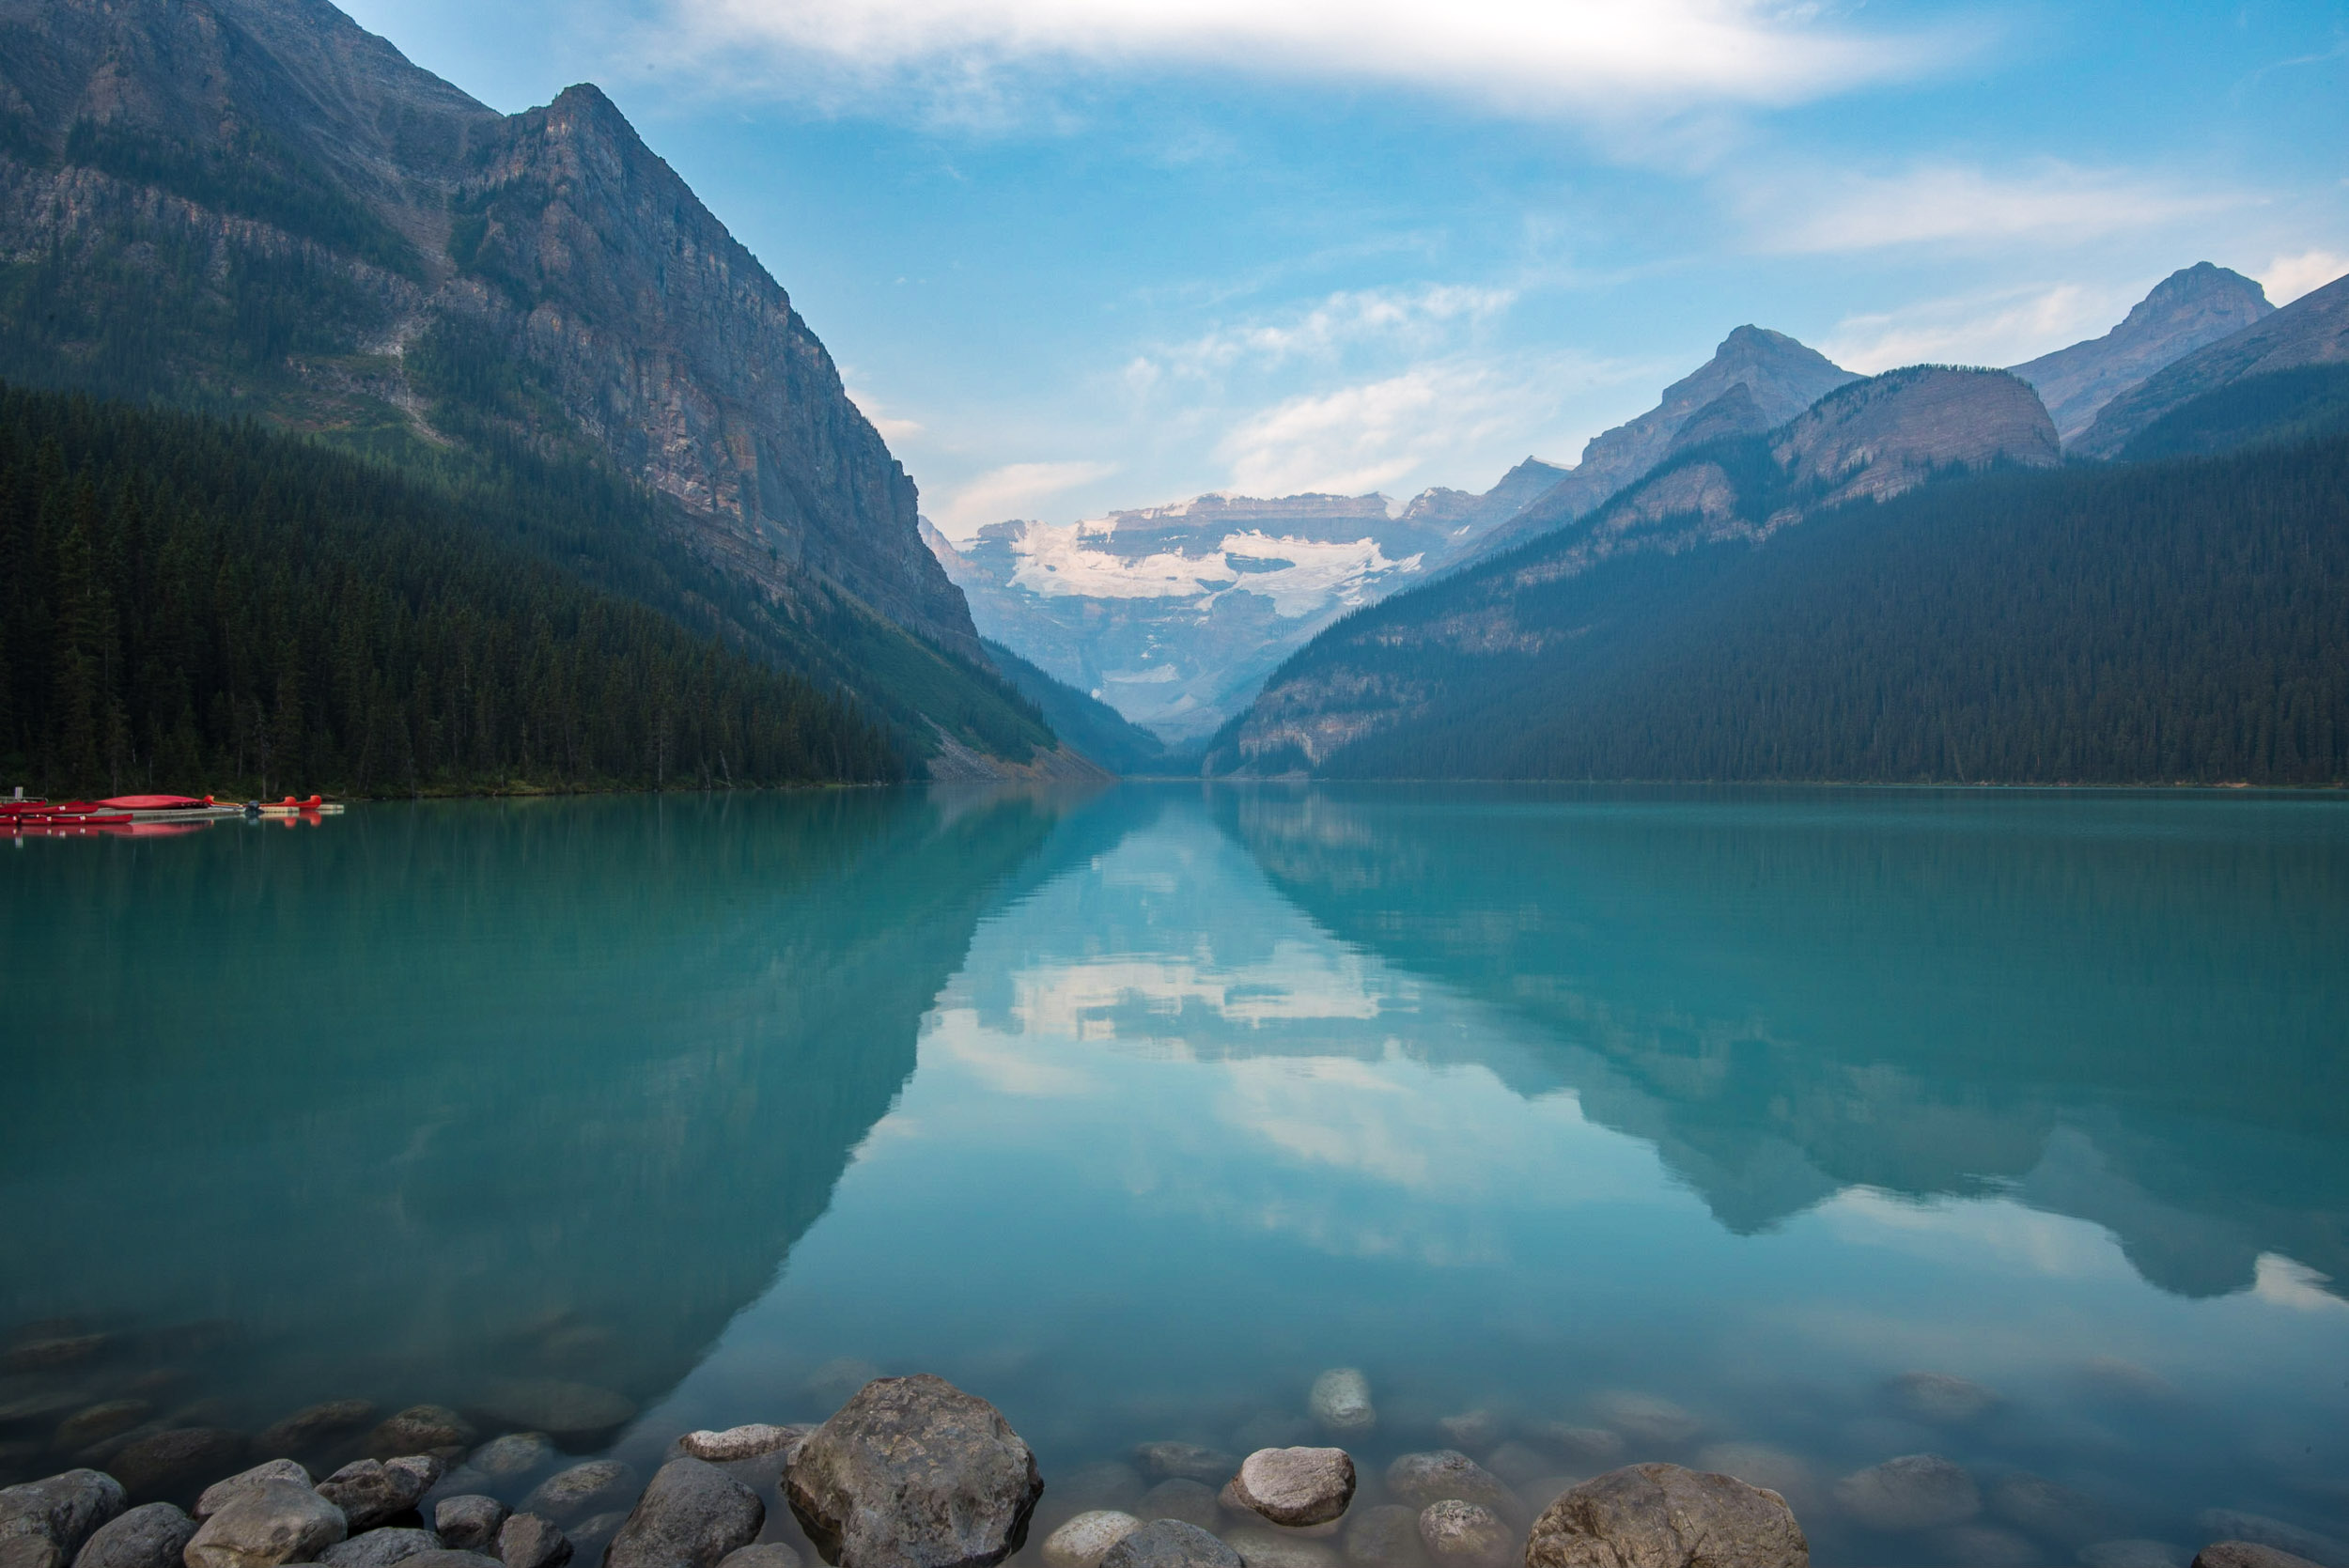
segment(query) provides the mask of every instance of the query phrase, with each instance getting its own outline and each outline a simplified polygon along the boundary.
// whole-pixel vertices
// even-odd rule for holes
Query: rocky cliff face
[[[2182,358],[2111,400],[2073,445],[2080,454],[2101,458],[2116,457],[2133,437],[2168,413],[2199,397],[2259,376],[2307,366],[2349,364],[2349,276],[2345,276],[2241,329]]]
[[[1,330],[8,375],[248,410],[397,457],[514,443],[545,457],[588,456],[674,500],[692,548],[786,604],[833,590],[963,657],[983,661],[965,604],[917,536],[915,487],[844,392],[834,365],[775,282],[594,87],[574,87],[548,107],[506,119],[415,67],[320,0],[0,0],[0,248],[17,287]]]
[[[2062,440],[2069,443],[2087,430],[2104,407],[2116,396],[2189,353],[2257,321],[2274,312],[2259,282],[2204,261],[2173,273],[2154,288],[2111,332],[2011,368],[2038,391]]]

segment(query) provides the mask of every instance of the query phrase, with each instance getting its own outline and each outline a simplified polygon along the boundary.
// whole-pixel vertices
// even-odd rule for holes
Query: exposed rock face
[[[75,1568],[179,1568],[184,1549],[198,1529],[197,1523],[174,1505],[159,1502],[130,1509],[95,1531],[72,1560]]]
[[[1526,1568],[1808,1568],[1808,1542],[1781,1498],[1732,1479],[1661,1464],[1642,1464],[1610,1472],[1564,1493],[1536,1520],[1525,1554]]]
[[[673,1460],[661,1467],[607,1550],[606,1568],[713,1568],[723,1558],[754,1542],[765,1520],[765,1507],[754,1491],[709,1463],[690,1456]]]
[[[2098,414],[2093,424],[2073,442],[2075,450],[2089,457],[2108,458],[2118,455],[2131,439],[2167,413],[2201,396],[2255,376],[2310,365],[2349,363],[2349,277],[2343,277],[2243,328],[2180,359],[2113,399]]]
[[[319,1493],[342,1510],[353,1533],[372,1529],[413,1510],[443,1472],[440,1460],[428,1454],[397,1458],[387,1463],[370,1459],[355,1461],[317,1484]]]
[[[863,1388],[795,1451],[784,1475],[784,1489],[795,1514],[827,1560],[848,1568],[988,1568],[1020,1548],[1043,1484],[1032,1452],[993,1406],[931,1374],[877,1379]]]
[[[1887,373],[1824,397],[1775,435],[1770,452],[1794,486],[1815,495],[1796,512],[1862,499],[1883,500],[1922,484],[1937,470],[1981,468],[1999,461],[2023,467],[2055,467],[2061,458],[2053,423],[2029,385],[2009,373],[1918,367]]]
[[[1205,1529],[1176,1519],[1160,1519],[1146,1523],[1119,1541],[1101,1560],[1101,1568],[1246,1568],[1240,1553]]]
[[[113,1476],[90,1469],[76,1469],[39,1481],[0,1489],[0,1560],[9,1568],[61,1568],[71,1561],[93,1533],[123,1513],[126,1501],[125,1487]]]
[[[282,1481],[271,1481],[240,1492],[200,1527],[183,1552],[186,1568],[277,1568],[283,1563],[317,1561],[324,1550],[346,1538],[346,1521],[340,1510],[311,1488]]]
[[[202,1492],[191,1512],[196,1520],[202,1521],[217,1512],[243,1491],[272,1481],[285,1482],[306,1486],[312,1483],[311,1474],[297,1462],[289,1459],[272,1459],[210,1484]]]
[[[495,1557],[508,1568],[561,1568],[574,1555],[571,1544],[551,1517],[523,1512],[506,1519],[498,1533]]]
[[[1358,1483],[1353,1461],[1344,1451],[1332,1448],[1284,1448],[1260,1450],[1242,1463],[1233,1485],[1243,1505],[1274,1523],[1294,1528],[1324,1524],[1342,1516],[1351,1500]]]
[[[2110,332],[2010,368],[2037,390],[2063,441],[2069,443],[2089,428],[2106,403],[2179,359],[2274,312],[2259,282],[2203,261],[2174,273],[2158,285]]]
[[[435,1507],[432,1525],[443,1544],[453,1549],[492,1552],[500,1531],[509,1514],[505,1504],[493,1498],[474,1493],[440,1498]]]

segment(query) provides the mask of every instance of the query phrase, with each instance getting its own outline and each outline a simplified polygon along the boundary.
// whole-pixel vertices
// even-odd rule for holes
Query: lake
[[[0,1101],[0,1333],[108,1335],[81,1359],[0,1381],[0,1481],[63,1467],[50,1430],[85,1403],[132,1396],[148,1421],[253,1431],[319,1400],[452,1405],[483,1426],[552,1383],[611,1390],[634,1417],[568,1446],[650,1467],[692,1427],[819,1420],[873,1371],[933,1371],[998,1405],[1040,1457],[1045,1529],[1081,1503],[1134,1501],[1136,1445],[1177,1439],[1229,1452],[1314,1438],[1307,1389],[1330,1367],[1366,1374],[1379,1424],[1349,1445],[1369,1479],[1403,1452],[1463,1448],[1531,1506],[1612,1463],[1656,1458],[1731,1471],[1787,1494],[1822,1564],[2184,1563],[2207,1538],[2251,1531],[2341,1562],[2349,1532],[2349,803],[2338,797],[2113,793],[1159,785],[1070,796],[948,789],[363,805],[320,826],[233,824],[178,838],[0,847],[6,1098]],[[1917,1452],[1945,1456],[1966,1476],[1906,1513],[1856,1471]]]

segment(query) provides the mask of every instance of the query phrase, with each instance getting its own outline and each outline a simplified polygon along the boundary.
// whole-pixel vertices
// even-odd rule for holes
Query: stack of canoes
[[[0,834],[19,836],[61,836],[98,833],[139,835],[181,831],[217,820],[243,816],[276,816],[315,821],[322,815],[343,810],[315,795],[303,801],[288,796],[279,803],[224,804],[210,797],[198,798],[161,794],[120,796],[105,800],[54,802],[35,799],[0,799]]]

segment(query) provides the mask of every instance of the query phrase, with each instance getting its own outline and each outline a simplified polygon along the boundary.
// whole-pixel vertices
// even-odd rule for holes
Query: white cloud
[[[2295,256],[2276,257],[2262,272],[2260,278],[2271,302],[2279,307],[2349,272],[2349,256],[2320,249],[2312,249]]]
[[[877,400],[854,389],[847,389],[845,394],[886,442],[897,442],[924,433],[925,426],[914,420],[888,415]]]
[[[2001,365],[2015,364],[2107,331],[2125,314],[2128,304],[2105,289],[2054,283],[1923,301],[1889,313],[1854,315],[1840,321],[1819,349],[1837,363],[1866,375],[1903,365],[1927,362]]]
[[[1526,418],[1526,389],[1485,365],[1457,362],[1419,365],[1383,379],[1296,396],[1244,418],[1218,445],[1216,456],[1230,466],[1229,488],[1241,494],[1274,496],[1312,491],[1354,494],[1377,490],[1414,473],[1432,458]]]
[[[2263,1301],[2305,1312],[2339,1312],[2349,1309],[2349,1303],[2327,1288],[2332,1283],[2329,1278],[2282,1254],[2262,1252],[2255,1261],[2255,1281],[2250,1294]]]
[[[1339,291],[1287,318],[1214,330],[1166,353],[1170,365],[1196,373],[1221,370],[1243,362],[1270,367],[1297,358],[1325,358],[1364,342],[1423,347],[1460,326],[1471,326],[1505,312],[1517,298],[1514,289],[1436,283],[1413,287]]]
[[[1418,0],[669,0],[669,41],[692,55],[736,69],[744,47],[760,45],[874,77],[919,72],[944,88],[988,97],[997,67],[1022,62],[1182,64],[1284,75],[1373,81],[1468,96],[1510,112],[1548,116],[1642,105],[1671,108],[1719,102],[1782,104],[1944,67],[1974,42],[1946,28],[1933,34],[1868,34],[1825,21],[1822,7],[1771,0],[1460,0],[1439,7]]]
[[[1117,464],[1098,461],[1017,462],[988,471],[959,486],[934,515],[934,521],[949,538],[967,543],[984,524],[1032,515],[1044,501],[1117,472]]]
[[[2246,194],[2183,191],[2130,175],[2048,163],[2031,171],[2003,176],[1959,165],[1926,164],[1893,177],[1850,173],[1756,186],[1739,196],[1756,248],[1783,255],[1848,252],[1920,243],[1963,246],[2024,239],[2044,242],[2090,240],[2242,205],[2252,198]]]

